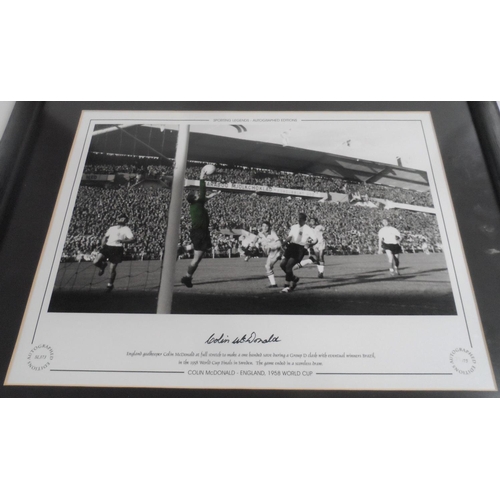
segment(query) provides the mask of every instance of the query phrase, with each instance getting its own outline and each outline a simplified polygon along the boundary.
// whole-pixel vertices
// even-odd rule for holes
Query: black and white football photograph
[[[347,119],[332,120],[262,117],[239,118],[226,114],[224,118],[189,121],[120,121],[94,124],[89,133],[89,147],[77,173],[75,203],[69,210],[48,312],[57,313],[102,313],[251,315],[457,315],[457,309],[450,277],[450,267],[425,135],[419,120]]]
[[[492,388],[491,372],[444,164],[429,112],[158,111],[119,110],[83,111],[73,140],[22,327],[7,383],[81,384],[138,387],[408,389]]]

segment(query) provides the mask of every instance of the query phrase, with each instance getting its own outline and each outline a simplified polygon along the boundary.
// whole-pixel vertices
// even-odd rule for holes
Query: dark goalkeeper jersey
[[[209,230],[209,217],[208,212],[205,207],[206,197],[206,185],[204,180],[200,180],[200,190],[199,199],[190,205],[190,212],[192,223],[192,229],[198,229]]]

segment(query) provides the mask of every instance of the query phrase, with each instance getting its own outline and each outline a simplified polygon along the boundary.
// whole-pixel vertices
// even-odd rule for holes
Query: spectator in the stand
[[[320,220],[329,230],[328,253],[375,253],[378,246],[377,235],[379,222],[387,211],[379,208],[371,208],[343,203],[318,203],[314,200],[269,196],[252,196],[248,194],[228,192],[211,201],[211,235],[219,249],[218,257],[227,255],[229,247],[237,245],[231,237],[219,238],[220,231],[229,228],[258,227],[263,217],[267,219],[280,238],[285,238],[297,212],[304,212]],[[127,212],[134,222],[133,231],[138,241],[124,251],[123,259],[160,259],[165,237],[170,191],[159,184],[155,187],[144,187],[140,185],[128,188],[124,185],[114,189],[86,186],[80,186],[63,253],[65,260],[74,260],[78,254],[88,255],[99,247],[100,237],[113,224],[116,213]],[[214,181],[218,176],[227,182],[260,183],[271,186],[295,186],[314,191],[325,192],[334,190],[352,192],[407,203],[413,201],[423,206],[426,197],[431,205],[430,196],[424,193],[380,186],[347,183],[343,180],[238,167],[220,167],[209,180]],[[390,210],[403,238],[408,243],[406,251],[424,251],[424,242],[430,251],[441,251],[439,230],[434,215],[404,210]],[[87,165],[85,170],[103,167],[102,172],[111,170],[116,173],[126,171],[134,175],[143,169],[154,174],[171,175],[172,165],[155,164],[151,159],[135,160],[129,157],[124,164],[123,156],[114,158],[114,165],[109,157],[96,156],[94,163]],[[184,203],[182,209],[180,244],[187,239],[191,228],[188,204]],[[188,177],[192,177],[199,164],[192,163],[188,168]]]
[[[332,192],[347,193],[353,195],[357,194],[361,200],[365,199],[388,199],[395,202],[429,207],[433,206],[432,198],[429,192],[420,192],[408,189],[397,188],[374,184],[368,184],[356,182],[349,182],[327,176],[320,176],[237,166],[219,165],[216,172],[211,176],[211,181],[225,183],[255,185],[296,189],[318,192]],[[172,175],[173,169],[173,161],[169,164],[161,164],[157,158],[158,164],[151,164],[151,158],[144,158],[134,164],[125,164],[117,162],[121,157],[114,158],[115,164],[109,164],[110,157],[106,157],[106,163],[87,162],[84,173],[104,174],[123,173],[135,173],[154,178],[159,178]],[[199,170],[199,164],[191,162],[187,167],[187,178],[196,178]],[[104,158],[96,157],[102,161]]]

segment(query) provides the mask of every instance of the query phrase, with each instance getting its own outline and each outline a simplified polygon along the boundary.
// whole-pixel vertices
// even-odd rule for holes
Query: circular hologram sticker
[[[54,357],[54,353],[52,348],[44,343],[33,348],[29,353],[27,359],[28,365],[32,370],[39,371],[44,370],[49,367],[50,364]]]
[[[472,352],[466,349],[462,348],[456,348],[451,352],[450,357],[450,362],[454,370],[458,373],[462,375],[469,375],[473,373],[476,369],[476,360]]]

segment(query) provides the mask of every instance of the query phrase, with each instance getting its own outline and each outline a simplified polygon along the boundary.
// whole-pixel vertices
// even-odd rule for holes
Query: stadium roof
[[[316,175],[322,175],[336,178],[404,188],[428,192],[429,186],[427,174],[424,170],[410,169],[398,165],[394,165],[318,151],[259,141],[254,141],[211,134],[191,132],[189,142],[188,161],[228,164]],[[106,133],[97,133],[92,140],[90,151],[141,156],[163,156],[169,158],[175,158],[177,131],[172,129],[138,125],[125,128],[101,126]]]

